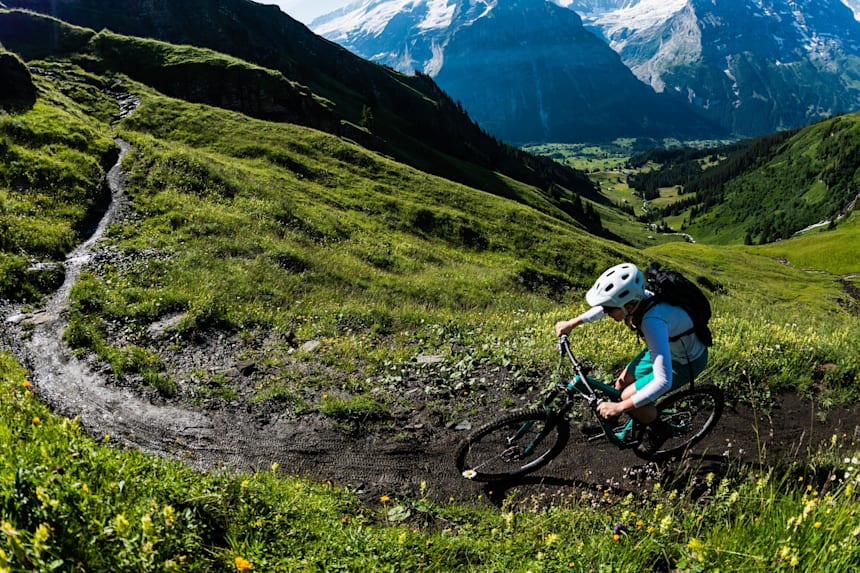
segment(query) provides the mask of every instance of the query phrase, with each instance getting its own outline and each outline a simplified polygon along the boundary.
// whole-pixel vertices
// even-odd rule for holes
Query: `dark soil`
[[[108,177],[114,200],[94,235],[67,258],[64,284],[39,313],[23,314],[8,308],[0,340],[28,368],[36,393],[61,415],[79,416],[85,428],[95,436],[111,435],[111,441],[168,457],[179,458],[202,470],[221,468],[264,470],[276,462],[284,472],[353,487],[370,501],[382,495],[421,495],[423,481],[429,496],[442,502],[452,499],[499,503],[514,492],[518,499],[551,499],[607,489],[620,494],[652,487],[654,481],[685,481],[691,473],[724,472],[734,464],[772,464],[801,459],[835,434],[853,436],[857,427],[858,407],[823,410],[790,394],[775,398],[766,413],[742,406],[727,409],[716,430],[683,461],[659,468],[606,443],[586,443],[574,428],[568,448],[547,467],[515,483],[486,486],[463,479],[454,468],[453,453],[466,431],[445,423],[442,417],[414,400],[382,424],[345,426],[317,414],[288,415],[277,409],[250,403],[246,400],[202,400],[193,406],[181,401],[169,403],[154,394],[145,394],[111,382],[102,367],[75,356],[61,341],[68,310],[68,293],[84,266],[93,264],[93,246],[124,205],[119,161]],[[239,359],[244,349],[231,337],[205,336],[168,358],[188,369],[202,367],[215,368],[241,381],[256,367]],[[470,417],[472,424],[487,422],[500,412],[487,412]],[[279,344],[284,341],[262,340],[258,345]]]

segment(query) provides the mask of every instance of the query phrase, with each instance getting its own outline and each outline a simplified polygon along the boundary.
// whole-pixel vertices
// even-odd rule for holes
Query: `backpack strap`
[[[636,333],[637,338],[641,338],[641,324],[645,314],[659,302],[659,295],[654,295],[642,301],[630,316],[630,319],[627,325]]]
[[[690,334],[695,334],[697,331],[695,326],[687,330],[674,336],[669,337],[669,342],[675,342],[681,339],[681,338]]]
[[[659,294],[655,294],[649,298],[642,301],[632,315],[629,326],[636,333],[637,338],[641,338],[641,324],[645,314],[659,302]],[[693,367],[685,344],[682,340],[682,344],[690,373],[689,385],[691,389],[694,387],[694,381],[695,377]],[[697,333],[695,325],[687,330],[674,336],[669,337],[669,342],[675,342],[688,335]]]

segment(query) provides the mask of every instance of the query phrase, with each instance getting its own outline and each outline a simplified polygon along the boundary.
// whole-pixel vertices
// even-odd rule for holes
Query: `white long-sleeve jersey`
[[[664,303],[658,303],[644,313],[640,331],[651,356],[654,374],[654,379],[632,396],[635,408],[653,402],[672,388],[672,363],[684,365],[697,359],[703,354],[706,348],[694,333],[688,334],[671,343],[669,339],[693,328],[693,321],[683,308]],[[579,316],[584,323],[596,322],[605,316],[601,307],[594,307]]]

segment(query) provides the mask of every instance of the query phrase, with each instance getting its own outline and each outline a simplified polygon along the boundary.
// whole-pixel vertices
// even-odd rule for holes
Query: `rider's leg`
[[[615,382],[615,388],[619,390],[624,390],[636,381],[635,376],[629,368],[625,367],[625,369],[620,373]]]
[[[630,415],[644,424],[644,431],[641,436],[638,448],[642,453],[651,454],[657,451],[671,434],[670,428],[660,419],[656,408],[652,403],[630,410]],[[630,398],[652,380],[654,375],[649,354],[637,356],[636,366],[633,370],[636,382],[625,387],[622,393],[622,399]],[[702,371],[707,363],[708,358],[707,351],[702,356],[689,365],[672,364],[672,386],[670,390],[674,390],[690,383],[692,378]]]
[[[653,363],[650,353],[646,348],[635,357],[627,366],[616,381],[616,387],[622,390],[621,400],[630,398],[639,390],[645,387],[654,378]],[[699,374],[704,368],[708,360],[708,355],[706,350],[701,357],[696,359],[691,365],[672,363],[672,384],[670,392],[690,383],[691,377]],[[651,424],[657,417],[657,409],[652,403],[630,410],[629,414],[644,424]]]
[[[628,414],[644,424],[649,424],[657,418],[657,408],[652,404],[648,404],[629,410]],[[629,398],[635,394],[638,391],[635,385],[631,384],[626,387],[622,393],[622,400]]]

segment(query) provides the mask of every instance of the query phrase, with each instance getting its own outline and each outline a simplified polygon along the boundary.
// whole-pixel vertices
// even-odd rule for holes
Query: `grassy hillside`
[[[223,110],[163,97],[137,84],[125,82],[143,101],[135,113],[121,122],[119,134],[136,147],[126,163],[132,218],[110,232],[114,261],[85,275],[73,293],[77,308],[67,338],[77,348],[94,350],[116,373],[178,399],[177,377],[162,357],[168,350],[146,333],[151,324],[178,316],[174,334],[191,346],[199,333],[224,331],[228,336],[266,341],[275,336],[282,353],[259,378],[277,371],[285,377],[275,388],[260,384],[259,401],[292,395],[297,409],[316,406],[298,374],[310,369],[324,387],[332,381],[358,378],[350,394],[368,393],[394,370],[413,371],[415,357],[422,353],[449,355],[469,384],[481,385],[482,372],[500,361],[513,370],[539,376],[551,366],[551,324],[582,307],[581,295],[601,269],[625,258],[644,264],[653,258],[676,265],[711,288],[717,312],[716,329],[727,333],[723,349],[715,352],[711,376],[731,388],[739,372],[757,372],[762,385],[813,387],[825,378],[834,400],[848,400],[856,386],[836,381],[856,379],[857,357],[841,344],[857,337],[857,328],[838,301],[846,299],[844,289],[832,275],[812,275],[754,251],[737,252],[678,243],[640,252],[592,236],[541,211],[416,171],[328,134],[292,125],[263,122]],[[60,101],[63,110],[102,136],[87,136],[89,161],[99,166],[91,175],[97,181],[112,147],[102,113],[89,118],[81,106],[56,91],[55,81],[90,110],[108,109],[112,98],[100,90],[107,81],[73,68],[45,63],[50,72],[37,79],[46,101]],[[59,258],[85,227],[85,208],[75,220],[27,236],[27,220],[8,210],[7,222],[20,238],[8,248],[5,290],[15,292],[33,257]],[[783,361],[760,360],[761,345],[748,348],[750,333],[759,332],[762,318],[822,330],[820,343],[811,351],[795,340],[797,332],[762,332],[760,336],[790,349]],[[6,118],[8,149],[55,159],[58,149],[50,138],[40,145],[19,140],[15,125],[42,125],[57,111],[39,104],[25,114]],[[606,324],[597,331],[618,341],[616,346],[587,340],[608,367],[621,363],[636,344]],[[310,340],[326,340],[318,354],[297,359],[286,352]],[[60,233],[66,240],[47,254],[38,242]],[[471,404],[454,402],[438,406],[448,417]],[[8,189],[9,200],[22,201],[33,194]],[[522,345],[541,347],[541,352],[522,353]],[[262,352],[263,346],[250,346],[249,353]],[[445,366],[427,375],[442,376]]]
[[[641,167],[649,162],[659,167],[636,174],[629,183],[645,197],[656,200],[665,188],[677,188],[685,193],[684,198],[663,207],[658,200],[651,202],[656,208],[650,217],[651,222],[669,218],[681,223],[679,228],[693,235],[697,241],[713,244],[763,244],[788,238],[809,226],[828,221],[845,213],[857,198],[857,175],[860,169],[860,114],[848,114],[817,123],[803,129],[780,133],[710,149],[653,150],[633,157],[630,166]]]
[[[270,122],[216,107],[174,99],[126,77],[93,73],[67,61],[32,61],[30,65],[39,96],[33,107],[0,113],[0,172],[3,296],[35,306],[57,283],[33,262],[62,262],[65,251],[82,240],[105,198],[102,177],[115,156],[115,135],[134,145],[125,162],[129,203],[75,288],[66,340],[123,384],[158,399],[267,408],[296,418],[313,412],[347,421],[352,412],[383,414],[363,417],[361,429],[401,432],[385,413],[404,405],[406,383],[442,423],[512,407],[502,395],[542,388],[555,365],[552,324],[583,309],[583,293],[599,271],[624,259],[644,264],[651,258],[682,269],[712,293],[716,343],[705,379],[725,387],[733,402],[797,389],[826,405],[857,402],[860,330],[841,279],[855,271],[856,219],[833,231],[823,256],[810,235],[766,247],[724,247],[674,243],[638,250],[591,235],[544,204],[533,187],[486,170],[479,172],[516,195],[535,198],[529,205],[428,174],[328,133],[292,124]],[[512,571],[617,569],[648,570],[845,570],[858,560],[853,436],[839,437],[807,467],[737,468],[724,480],[706,477],[707,503],[683,485],[637,497],[584,489],[550,509],[507,504],[500,510],[440,502],[431,482],[416,498],[386,496],[363,505],[353,492],[285,477],[275,468],[252,475],[207,474],[124,450],[107,437],[88,438],[75,422],[54,417],[28,391],[25,372],[8,354],[0,354],[0,442],[4,463],[0,469],[0,570],[189,571],[353,570]],[[640,345],[630,333],[605,320],[576,335],[575,345],[604,375],[625,362]],[[239,385],[176,358],[203,348],[215,358],[251,359],[259,369]],[[135,94],[141,105],[128,117],[113,124],[120,93]],[[418,365],[421,355],[441,356],[439,363]],[[167,337],[157,337],[150,327],[167,323]],[[311,340],[321,343],[315,352],[296,351]]]
[[[821,270],[840,275],[860,274],[860,257],[857,256],[860,251],[860,214],[856,210],[839,220],[833,229],[830,225],[823,225],[807,231],[788,241],[783,241],[760,247],[756,252],[783,259],[789,264],[802,269]]]
[[[45,46],[64,56],[75,50],[69,44],[82,40],[80,29],[65,22],[98,30],[108,29],[126,36],[102,33],[84,51],[95,51],[116,70],[150,83],[165,93],[178,97],[229,107],[269,119],[285,119],[349,138],[416,168],[495,193],[506,193],[507,185],[482,175],[486,169],[532,185],[559,207],[576,194],[593,195],[594,191],[585,175],[546,159],[530,155],[488,136],[465,112],[426,75],[405,75],[361,59],[339,46],[317,36],[273,6],[265,6],[243,0],[159,0],[142,5],[134,0],[106,2],[102,0],[72,0],[60,4],[39,0],[13,0],[4,5],[38,11],[46,15],[0,10],[0,39],[10,50],[22,52],[26,58],[45,57]],[[226,57],[213,58],[211,49],[266,68],[277,77],[272,78],[246,64],[225,63]],[[151,38],[185,46],[181,49],[150,40],[130,40],[128,36]],[[154,73],[152,66],[163,58],[172,64]],[[95,64],[87,53],[79,60],[83,67]]]
[[[31,269],[33,261],[58,261],[77,244],[96,219],[109,197],[103,183],[105,168],[116,156],[115,145],[101,122],[86,113],[66,95],[52,87],[40,91],[40,98],[27,113],[0,114],[0,254],[0,297],[17,299],[36,299],[44,290],[58,287],[56,272],[39,272]],[[80,98],[86,97],[87,88],[83,88]]]

